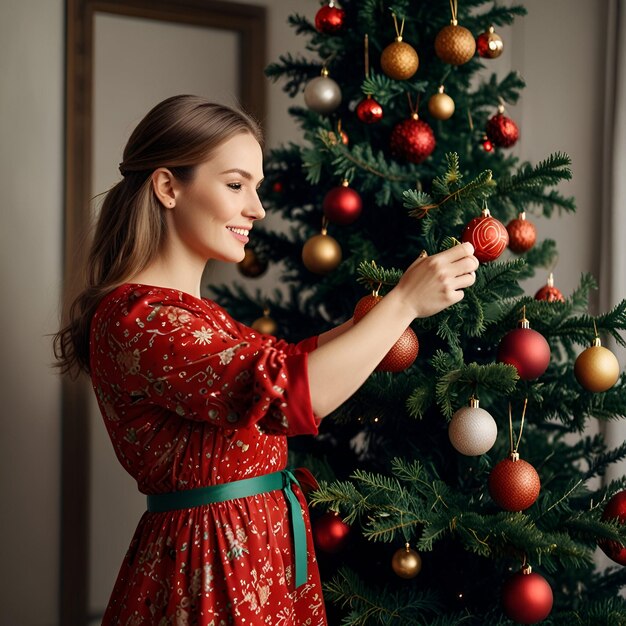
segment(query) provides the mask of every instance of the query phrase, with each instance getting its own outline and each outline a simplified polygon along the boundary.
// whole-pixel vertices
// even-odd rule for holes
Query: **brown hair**
[[[149,111],[132,133],[126,145],[119,168],[123,178],[107,192],[101,207],[87,261],[85,287],[70,305],[68,323],[54,337],[54,353],[61,372],[75,374],[82,370],[89,373],[89,336],[91,319],[103,297],[147,266],[157,255],[166,236],[166,226],[162,207],[152,189],[151,174],[157,168],[166,167],[182,182],[192,181],[197,166],[208,159],[216,148],[236,134],[249,132],[262,144],[262,133],[258,124],[244,112],[191,95],[179,95],[164,100]]]

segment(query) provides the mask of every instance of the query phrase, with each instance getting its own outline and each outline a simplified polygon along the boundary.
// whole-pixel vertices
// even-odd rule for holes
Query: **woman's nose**
[[[252,199],[247,212],[247,216],[251,217],[254,219],[263,219],[266,213],[261,201],[256,191]]]

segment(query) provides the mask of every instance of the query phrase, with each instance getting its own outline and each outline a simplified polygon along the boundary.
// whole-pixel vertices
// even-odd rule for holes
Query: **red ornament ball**
[[[381,105],[370,95],[369,95],[359,103],[356,108],[356,114],[360,121],[367,124],[372,124],[380,121],[383,117],[383,110]]]
[[[335,6],[333,2],[328,3],[330,4],[324,6],[319,9],[315,16],[315,26],[318,31],[327,34],[334,34],[340,31],[344,27],[345,12],[341,9]]]
[[[554,287],[554,279],[552,273],[548,277],[547,283],[536,292],[534,298],[537,300],[552,302],[564,302],[565,298],[558,288]]]
[[[331,554],[339,552],[347,543],[350,535],[351,527],[343,521],[339,515],[334,512],[329,511],[314,521],[312,525],[312,532],[314,541],[316,548],[324,552]]]
[[[411,366],[417,357],[419,350],[419,343],[416,335],[411,328],[407,328],[378,365],[375,369],[376,371],[399,372],[404,370]]]
[[[485,136],[482,141],[482,146],[484,151],[487,152],[492,152],[494,148],[493,143]]]
[[[353,322],[356,323],[368,312],[377,304],[382,300],[382,296],[377,295],[373,294],[369,294],[364,296],[357,302],[353,315]]]
[[[493,217],[485,210],[481,216],[472,219],[466,227],[461,237],[463,242],[470,242],[474,248],[474,256],[481,262],[489,262],[498,258],[508,245],[509,239],[508,232],[504,226],[500,221]]]
[[[549,584],[542,575],[533,572],[527,573],[520,571],[515,574],[504,583],[502,590],[502,603],[505,614],[515,622],[523,624],[532,624],[542,621],[550,614],[553,604],[553,593]]]
[[[435,148],[436,143],[434,134],[430,126],[425,122],[415,116],[396,124],[392,131],[390,141],[390,148],[393,156],[403,158],[412,163],[418,164],[422,162],[432,153]]]
[[[419,342],[417,337],[413,330],[409,327],[403,333],[375,369],[378,371],[399,372],[404,370],[411,366],[417,357],[419,350]],[[361,320],[365,315],[370,310],[383,299],[380,295],[368,294],[358,301],[353,314],[353,324]]]
[[[335,187],[328,191],[323,200],[323,212],[330,222],[342,225],[346,225],[355,221],[360,215],[362,208],[362,201],[360,195],[355,190],[350,188],[346,181],[340,186]]]
[[[497,355],[498,362],[513,365],[517,369],[519,377],[524,380],[532,380],[537,378],[545,372],[550,362],[550,347],[543,335],[533,329],[525,327],[519,327],[511,331],[504,336],[499,345]]]
[[[499,57],[503,51],[503,42],[500,36],[496,34],[493,26],[490,26],[486,32],[480,34],[476,39],[476,48],[480,57],[492,59]]]
[[[552,302],[564,302],[565,299],[562,293],[559,289],[553,286],[545,285],[536,292],[534,297],[536,300]]]
[[[514,453],[516,460],[509,458],[502,460],[493,467],[488,479],[488,489],[493,500],[503,509],[514,512],[522,511],[530,507],[538,498],[540,490],[540,478],[533,466],[529,463],[521,459]]]
[[[618,519],[622,525],[626,520],[626,491],[621,491],[614,495],[607,504],[602,515],[602,520]],[[602,540],[599,545],[606,555],[618,564],[626,565],[626,547],[618,542],[614,541]]]
[[[514,253],[519,254],[524,253],[531,249],[535,244],[537,235],[535,225],[526,219],[523,211],[519,216],[508,223],[506,228],[509,235],[509,247]]]
[[[519,131],[517,126],[513,120],[499,112],[488,120],[486,128],[486,133],[489,140],[495,145],[501,147],[510,147],[515,144],[519,137]]]

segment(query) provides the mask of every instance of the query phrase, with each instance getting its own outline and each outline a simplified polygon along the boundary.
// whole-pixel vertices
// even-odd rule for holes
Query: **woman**
[[[155,105],[132,133],[119,166],[123,179],[108,192],[101,209],[88,262],[88,284],[71,306],[69,323],[55,338],[56,353],[63,371],[82,370],[89,373],[117,457],[148,497],[148,511],[143,515],[125,558],[104,617],[104,624],[162,624],[316,626],[327,624],[305,501],[295,476],[286,470],[287,436],[316,433],[319,422],[357,390],[415,317],[429,316],[461,300],[464,288],[473,284],[478,263],[469,244],[414,261],[396,287],[356,325],[349,321],[317,337],[291,345],[236,323],[219,305],[200,296],[201,278],[207,259],[240,262],[255,222],[265,216],[257,191],[263,180],[261,134],[257,124],[244,113],[194,96],[175,96]]]

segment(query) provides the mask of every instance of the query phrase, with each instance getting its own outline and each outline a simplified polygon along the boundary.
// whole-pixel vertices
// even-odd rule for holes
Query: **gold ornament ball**
[[[411,78],[417,70],[419,65],[419,58],[417,53],[411,45],[402,41],[396,40],[385,48],[382,53],[380,60],[381,67],[384,73],[391,78],[397,80],[405,80]]]
[[[436,119],[443,120],[447,120],[454,114],[455,108],[454,100],[448,95],[440,91],[440,92],[431,96],[428,102],[428,109],[431,115]]]
[[[337,267],[341,261],[342,257],[341,247],[334,238],[323,233],[312,237],[304,244],[302,251],[302,259],[305,266],[309,271],[318,274],[327,274]]]
[[[260,276],[267,270],[268,266],[267,261],[260,259],[252,249],[246,247],[244,254],[244,259],[236,265],[237,266],[241,274],[249,278],[255,278]]]
[[[270,335],[275,335],[278,329],[276,322],[268,315],[264,315],[261,317],[256,319],[251,325],[251,327],[261,334]]]
[[[467,29],[459,25],[451,24],[442,29],[437,35],[435,39],[435,52],[440,59],[445,62],[454,65],[460,65],[469,61],[474,55],[476,48],[476,44],[473,34]]]
[[[602,392],[608,390],[617,382],[620,373],[618,360],[612,352],[598,343],[584,350],[577,358],[574,365],[574,373],[579,384],[587,390],[593,392]]]
[[[392,568],[399,577],[406,579],[411,579],[418,575],[421,570],[422,564],[421,558],[418,552],[407,546],[399,549],[395,552],[392,558]]]

